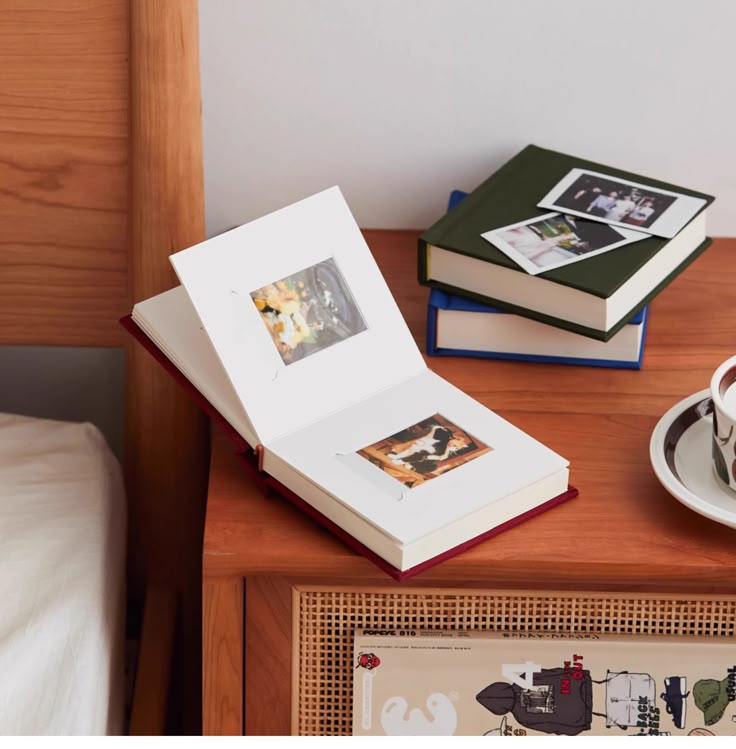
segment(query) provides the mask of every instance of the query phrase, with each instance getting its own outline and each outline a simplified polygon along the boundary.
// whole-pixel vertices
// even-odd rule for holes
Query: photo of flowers
[[[351,293],[334,259],[330,258],[252,292],[251,297],[284,363],[288,365],[345,340],[367,329],[366,325]]]
[[[413,488],[490,452],[494,449],[476,439],[438,413],[360,450],[356,453],[408,487]]]

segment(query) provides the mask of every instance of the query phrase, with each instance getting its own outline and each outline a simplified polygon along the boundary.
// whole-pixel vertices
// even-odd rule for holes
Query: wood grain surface
[[[736,532],[685,509],[660,486],[649,464],[649,436],[661,415],[679,400],[707,386],[714,367],[736,351],[736,306],[732,301],[736,280],[736,240],[720,239],[652,303],[643,370],[635,371],[455,358],[427,358],[432,369],[571,461],[571,481],[580,491],[579,497],[409,580],[410,585],[473,585],[502,587],[701,591],[736,591]],[[204,545],[204,575],[264,574],[331,583],[363,581],[401,587],[279,497],[264,497],[244,474],[227,440],[218,437],[214,442]],[[427,290],[416,285],[416,232],[366,231],[366,237],[416,339],[423,349]]]
[[[253,576],[246,580],[245,630],[248,634],[245,641],[245,734],[250,735],[281,735],[288,733],[291,720],[291,684],[292,591],[289,582],[283,578]]]
[[[129,735],[144,736],[161,735],[165,733],[174,647],[177,613],[177,596],[171,589],[152,587],[147,589],[143,618],[139,653],[129,731]]]
[[[201,644],[201,550],[209,454],[209,431],[205,417],[182,390],[131,337],[127,349],[127,425],[126,468],[130,523],[128,568],[131,588],[134,595],[145,585],[156,584],[174,589],[180,595],[180,616],[174,672],[175,700],[183,724],[175,729],[188,734],[201,732],[201,661],[190,653],[198,652]],[[177,283],[167,256],[205,239],[198,44],[197,0],[133,0],[130,4],[131,39],[130,78],[131,88],[130,295],[135,302],[166,290]]]
[[[63,3],[19,2],[1,4],[0,43],[0,262],[0,344],[79,345],[121,345],[124,337],[117,320],[128,308],[127,265],[128,95],[128,3],[123,0],[68,0]]]
[[[202,642],[203,664],[203,731],[205,735],[241,735],[243,731],[243,711],[244,581],[241,577],[207,580],[203,586],[203,638]]]
[[[205,239],[198,48],[197,1],[164,0],[154,3],[134,0],[131,4],[131,150],[130,261],[131,297],[137,302],[175,286],[177,280],[168,260],[169,255]],[[132,540],[129,561],[133,577],[179,587],[189,547],[196,549],[204,510],[207,461],[205,456],[207,434],[206,419],[181,389],[132,338],[127,339],[127,409],[128,442],[126,456],[131,507]],[[199,525],[190,521],[199,514]]]

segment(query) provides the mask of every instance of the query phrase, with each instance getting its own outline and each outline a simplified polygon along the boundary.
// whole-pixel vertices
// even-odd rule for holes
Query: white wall
[[[361,226],[425,228],[441,214],[450,188],[472,188],[529,141],[715,194],[709,230],[712,235],[736,235],[736,4],[733,0],[202,0],[200,10],[207,229],[212,234],[258,216],[333,184],[340,184]]]

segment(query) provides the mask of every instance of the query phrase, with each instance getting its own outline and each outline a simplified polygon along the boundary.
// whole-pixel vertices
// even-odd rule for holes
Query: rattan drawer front
[[[734,637],[736,617],[736,597],[680,597],[654,594],[556,593],[431,589],[390,590],[299,586],[294,588],[293,625],[293,732],[302,735],[350,735],[352,723],[353,633],[358,628],[400,628],[637,633],[654,635]]]

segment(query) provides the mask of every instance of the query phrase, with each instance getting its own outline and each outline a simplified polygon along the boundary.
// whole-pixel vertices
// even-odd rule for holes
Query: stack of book
[[[419,281],[431,287],[427,321],[427,353],[526,360],[640,369],[648,319],[648,303],[708,247],[711,240],[706,236],[705,213],[714,197],[589,161],[530,145],[469,194],[453,191],[448,212],[419,238]]]

